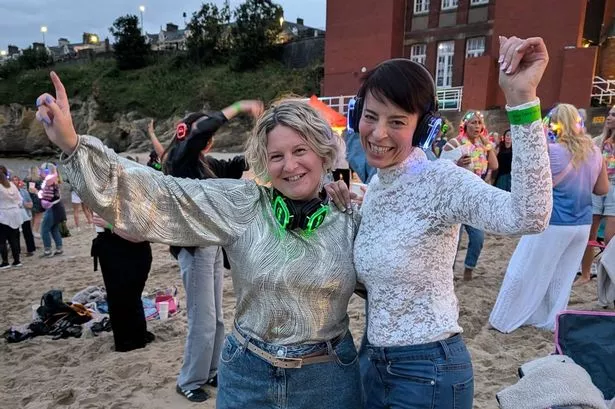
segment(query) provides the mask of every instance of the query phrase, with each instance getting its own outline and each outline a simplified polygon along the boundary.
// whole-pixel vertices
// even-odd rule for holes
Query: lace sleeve
[[[240,236],[258,213],[260,189],[251,181],[220,179],[200,180],[177,178],[165,175],[153,169],[122,158],[96,138],[80,134],[78,146],[70,156],[62,161],[77,193],[87,205],[116,228],[146,241],[182,246],[226,245]]]
[[[511,125],[513,145],[512,170],[511,169],[512,185],[510,193],[489,185],[477,176],[458,167],[448,173],[448,177],[442,181],[440,198],[444,201],[443,206],[447,222],[467,224],[488,232],[504,234],[520,234],[537,233],[543,231],[548,225],[552,208],[552,181],[546,140],[542,122],[538,120],[528,125]]]

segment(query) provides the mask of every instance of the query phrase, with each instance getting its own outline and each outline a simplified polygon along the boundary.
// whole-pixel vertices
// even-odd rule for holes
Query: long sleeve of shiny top
[[[199,180],[174,178],[122,158],[106,147],[97,138],[81,135],[75,151],[64,162],[66,171],[79,195],[87,205],[117,228],[148,241],[180,246],[220,245],[224,247],[232,266],[233,285],[237,300],[235,321],[243,331],[254,338],[283,345],[320,342],[340,336],[348,328],[347,305],[357,283],[352,259],[353,245],[358,225],[358,211],[351,215],[340,212],[332,205],[322,225],[309,236],[293,231],[282,231],[272,213],[270,190],[248,180],[216,179]]]
[[[180,246],[227,245],[241,235],[257,213],[260,193],[256,184],[246,181],[213,179],[204,181],[171,177],[123,158],[102,144],[100,140],[90,136],[81,135],[75,152],[63,161],[67,174],[79,196],[103,218],[119,229],[148,241]]]
[[[546,140],[541,121],[537,120],[529,125],[512,125],[513,147],[512,176],[512,189],[510,193],[488,185],[480,177],[448,160],[429,161],[421,150],[415,149],[407,160],[396,167],[379,170],[371,182],[361,210],[362,220],[355,243],[354,258],[358,278],[367,288],[369,310],[368,338],[372,344],[379,346],[393,346],[421,344],[444,339],[462,330],[458,323],[458,304],[454,289],[452,269],[456,252],[460,224],[467,224],[480,229],[502,234],[519,234],[541,232],[548,224],[552,205],[551,176]]]

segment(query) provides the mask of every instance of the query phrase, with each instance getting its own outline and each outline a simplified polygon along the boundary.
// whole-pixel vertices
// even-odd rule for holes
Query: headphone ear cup
[[[414,133],[412,145],[417,146],[424,150],[429,150],[435,139],[442,127],[443,122],[441,116],[436,112],[427,112],[420,121]]]
[[[353,109],[349,113],[349,123],[352,130],[357,133],[359,132],[359,124],[363,109],[363,98],[360,97],[356,97]]]

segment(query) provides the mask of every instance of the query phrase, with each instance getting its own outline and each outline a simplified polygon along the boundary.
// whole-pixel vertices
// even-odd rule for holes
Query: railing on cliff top
[[[599,104],[612,105],[615,98],[615,80],[607,80],[599,76],[595,76],[592,86],[592,91],[591,98],[597,100]]]
[[[443,111],[461,111],[461,106],[463,94],[463,87],[452,87],[450,88],[442,88],[437,90],[439,109]],[[321,97],[318,99],[337,111],[345,115],[347,114],[348,106],[349,101],[354,97],[349,95],[343,95],[345,96],[327,97]]]

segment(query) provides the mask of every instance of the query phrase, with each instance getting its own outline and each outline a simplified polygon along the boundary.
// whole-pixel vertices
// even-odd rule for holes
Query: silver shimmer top
[[[322,342],[340,336],[348,328],[347,304],[356,286],[356,276],[352,260],[353,243],[359,222],[357,211],[350,215],[339,212],[333,204],[324,222],[309,238],[296,231],[281,231],[272,213],[269,189],[247,180],[216,179],[202,180],[174,178],[120,157],[95,137],[81,135],[75,152],[62,161],[72,186],[86,204],[116,227],[148,241],[180,246],[197,246],[218,245],[224,247],[231,263],[234,289],[237,300],[235,319],[240,328],[250,336],[267,342],[285,345]]]

